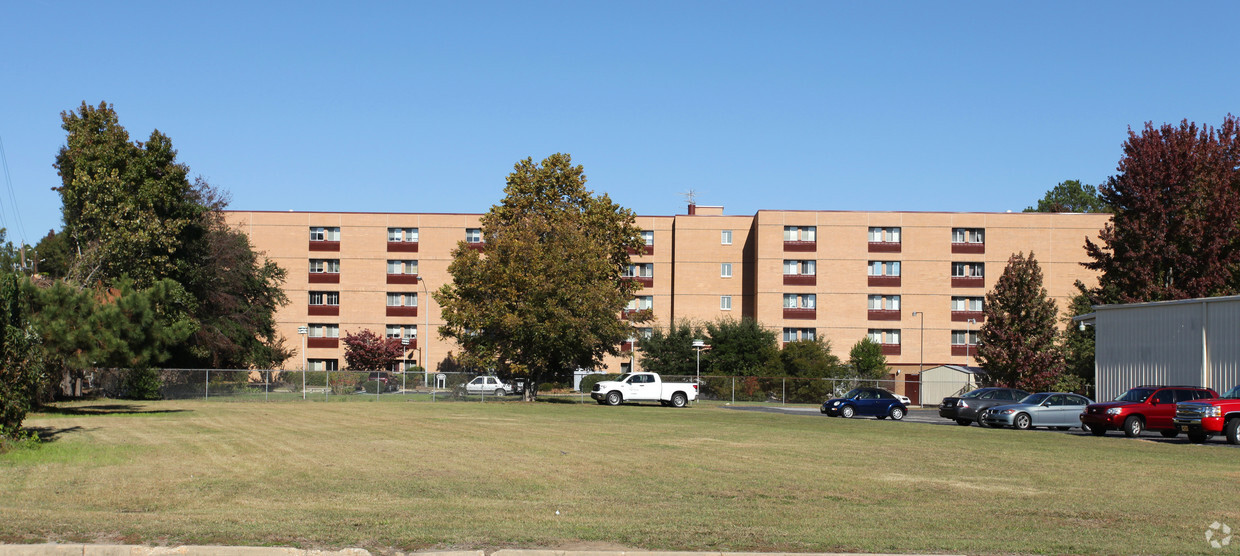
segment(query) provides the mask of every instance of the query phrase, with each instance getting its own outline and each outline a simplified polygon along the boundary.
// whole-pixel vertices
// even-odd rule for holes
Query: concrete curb
[[[183,546],[169,547],[156,547],[132,545],[58,544],[39,544],[35,545],[0,545],[0,556],[373,556],[367,549],[350,548],[337,551],[323,550],[309,550],[284,547]],[[627,551],[611,550],[590,551],[574,550],[522,550],[504,549],[492,552],[489,556],[853,556],[848,553],[749,553],[693,552]],[[397,556],[488,556],[484,550],[471,551],[441,551],[393,553]],[[867,556],[903,556],[898,554],[867,554]]]

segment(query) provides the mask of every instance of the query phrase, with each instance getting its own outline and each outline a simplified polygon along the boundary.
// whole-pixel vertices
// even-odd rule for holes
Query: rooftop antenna
[[[686,191],[679,194],[685,199],[688,205],[696,205],[696,199],[698,195],[698,191],[691,188]]]

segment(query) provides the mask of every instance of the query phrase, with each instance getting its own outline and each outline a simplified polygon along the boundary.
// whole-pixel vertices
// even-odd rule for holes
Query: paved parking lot
[[[786,414],[827,419],[839,419],[823,415],[817,407],[794,406],[724,406],[724,408],[741,411],[751,411]],[[910,408],[902,422],[923,425],[935,425],[959,427],[954,421],[939,417],[937,408]],[[1157,432],[1144,431],[1139,440],[1164,443],[1189,444],[1188,440],[1182,435],[1172,438],[1166,438]],[[1038,428],[1035,432],[1089,436],[1090,434],[1077,428],[1066,431]],[[1206,446],[1214,446],[1240,448],[1226,443],[1222,438],[1217,436],[1202,444]],[[1127,439],[1120,431],[1110,431],[1105,437],[1100,439]],[[858,417],[855,419],[874,419],[871,417]],[[1020,432],[1008,429],[1008,432]]]

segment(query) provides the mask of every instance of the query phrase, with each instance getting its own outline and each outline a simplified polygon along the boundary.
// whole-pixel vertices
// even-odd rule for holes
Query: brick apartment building
[[[1073,293],[1076,279],[1092,285],[1095,274],[1083,268],[1085,237],[1095,238],[1110,216],[1095,214],[795,211],[763,210],[748,216],[724,215],[722,207],[691,206],[685,215],[636,217],[646,239],[645,251],[635,254],[630,272],[643,286],[629,308],[653,310],[655,327],[677,320],[709,321],[722,317],[753,317],[784,341],[821,336],[832,343],[834,353],[846,358],[849,347],[867,335],[879,342],[893,367],[913,371],[941,364],[972,364],[983,301],[1014,252],[1035,253],[1044,273],[1045,286],[1063,310]],[[249,235],[254,246],[289,272],[284,288],[291,302],[277,313],[278,330],[297,352],[301,349],[300,327],[306,327],[304,356],[311,370],[344,368],[342,336],[364,329],[409,340],[406,366],[427,363],[432,371],[457,346],[433,333],[442,322],[437,304],[427,295],[448,281],[451,252],[461,240],[481,247],[480,214],[228,211],[227,222]],[[606,360],[607,369],[617,373],[630,365],[627,356]],[[287,369],[301,368],[300,355],[285,363]]]

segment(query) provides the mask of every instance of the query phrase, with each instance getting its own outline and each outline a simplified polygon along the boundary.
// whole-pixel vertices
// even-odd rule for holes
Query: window
[[[339,241],[340,237],[340,227],[310,227],[310,241]]]
[[[732,230],[721,230],[721,245],[732,245],[733,239]]]
[[[726,295],[720,297],[720,310],[732,310],[732,296]]]
[[[654,232],[652,231],[645,230],[641,232],[641,236],[643,240],[645,245],[652,246],[654,242]]]
[[[783,342],[789,342],[801,340],[815,340],[816,329],[812,328],[783,328]]]
[[[804,276],[813,276],[816,272],[816,261],[812,260],[783,260],[784,275],[789,276],[795,275]]]
[[[313,291],[309,293],[309,305],[339,305],[339,292],[317,292]]]
[[[387,274],[392,275],[406,274],[413,275],[418,274],[418,261],[414,260],[387,260]]]
[[[980,278],[984,277],[984,263],[972,263],[956,262],[952,264],[952,278]]]
[[[647,339],[651,337],[653,333],[653,328],[647,327],[637,328],[640,339]]]
[[[339,338],[339,325],[335,324],[312,324],[314,323],[308,325],[308,334],[310,338]]]
[[[338,371],[338,359],[307,359],[307,370],[312,371]]]
[[[329,273],[338,274],[340,271],[340,266],[339,259],[310,259],[309,266],[309,273]]]
[[[466,242],[472,244],[483,243],[482,230],[479,228],[470,228],[466,230]]]
[[[396,292],[398,293],[389,292],[387,295],[387,307],[417,307],[418,305],[417,293]]]
[[[639,310],[649,310],[653,308],[653,296],[639,296],[631,300],[626,307],[626,310],[632,311]]]
[[[388,242],[418,242],[418,228],[396,228],[388,227]]]
[[[978,343],[979,331],[973,330],[952,330],[951,342],[953,346],[962,346],[967,345],[976,346]]]
[[[900,276],[900,261],[870,261],[868,272],[869,276]]]
[[[624,271],[622,275],[623,277],[632,278],[636,277],[645,278],[653,278],[653,263],[638,263],[634,264],[629,264]]]
[[[869,227],[869,242],[882,243],[900,243],[901,228],[897,227]]]
[[[979,244],[984,243],[984,229],[980,228],[953,228],[952,233],[952,243],[975,243]]]
[[[783,298],[784,304],[784,308],[788,309],[795,308],[800,308],[811,309],[816,307],[816,294],[784,294]]]
[[[417,325],[390,325],[390,324],[386,326],[386,338],[405,339],[417,339]]]
[[[900,345],[900,329],[869,329],[867,335],[870,340],[880,344],[895,345]]]
[[[791,226],[784,226],[784,241],[800,241],[811,242],[816,241],[816,227],[812,226],[805,227]]]
[[[951,311],[956,312],[983,312],[983,297],[965,297],[953,296],[951,299]]]
[[[725,278],[729,278],[733,276],[732,267],[732,263],[721,263],[721,277]]]
[[[900,295],[870,295],[868,298],[868,310],[900,310]]]

